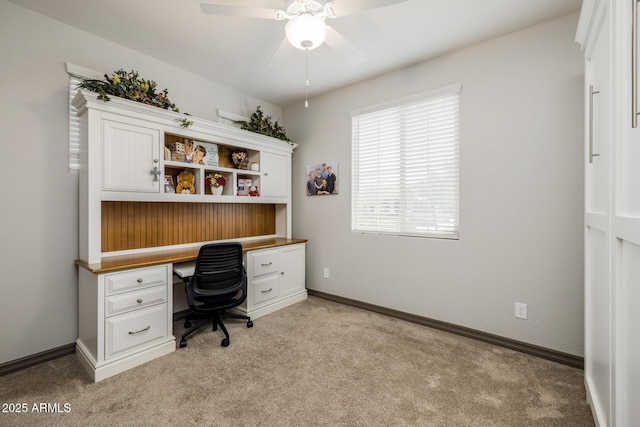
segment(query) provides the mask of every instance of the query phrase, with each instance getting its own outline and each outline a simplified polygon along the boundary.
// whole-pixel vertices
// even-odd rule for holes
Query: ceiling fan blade
[[[326,44],[338,52],[351,62],[352,65],[357,65],[366,60],[366,55],[349,42],[347,39],[334,29],[327,25],[327,33],[325,41]]]
[[[220,3],[202,2],[200,5],[202,10],[205,14],[227,16],[233,16],[253,18],[264,19],[276,19],[279,9],[275,8],[263,7],[244,5],[233,5]]]
[[[271,68],[276,67],[277,63],[289,57],[294,48],[291,44],[286,37],[282,41],[277,49],[270,58],[267,63],[267,67]]]
[[[339,0],[333,2],[331,6],[337,18],[340,17],[379,8],[405,2],[408,0]]]

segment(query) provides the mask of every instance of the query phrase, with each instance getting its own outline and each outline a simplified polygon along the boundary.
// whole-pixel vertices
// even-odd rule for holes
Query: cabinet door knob
[[[283,271],[281,271],[280,274],[283,275],[286,273]]]
[[[138,283],[142,283],[143,281],[143,279],[142,278],[138,278],[137,281]]]
[[[267,172],[265,172],[264,175],[267,176],[270,174]]]
[[[139,298],[137,300],[138,305],[139,303],[140,305],[143,301],[143,299]]]

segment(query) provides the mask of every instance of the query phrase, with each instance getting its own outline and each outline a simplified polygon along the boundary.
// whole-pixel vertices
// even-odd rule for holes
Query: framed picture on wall
[[[323,195],[331,195],[338,194],[338,162],[321,162],[313,164],[307,165],[305,169],[306,173],[306,193],[308,196]]]

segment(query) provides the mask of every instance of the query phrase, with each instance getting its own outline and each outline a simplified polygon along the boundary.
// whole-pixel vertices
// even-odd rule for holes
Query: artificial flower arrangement
[[[165,109],[169,109],[175,112],[180,112],[178,108],[168,99],[168,91],[166,88],[157,94],[156,89],[157,85],[155,81],[145,79],[140,77],[138,72],[133,70],[128,72],[121,69],[114,72],[112,76],[104,75],[104,80],[94,79],[84,79],[78,84],[78,88],[85,89],[98,93],[98,99],[106,102],[110,100],[110,96],[114,96],[140,102],[149,105]],[[186,118],[177,119],[182,127],[188,127],[194,123]]]
[[[216,187],[225,186],[227,183],[227,179],[222,175],[217,173],[213,173],[206,176],[206,180],[205,181],[207,186]]]

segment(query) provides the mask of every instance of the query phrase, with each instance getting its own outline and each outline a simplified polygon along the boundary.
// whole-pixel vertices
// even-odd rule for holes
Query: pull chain
[[[308,91],[309,87],[308,70],[308,47],[305,47],[305,58],[306,62],[305,77],[306,81],[305,96],[305,108],[308,108]]]

